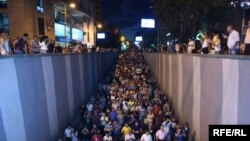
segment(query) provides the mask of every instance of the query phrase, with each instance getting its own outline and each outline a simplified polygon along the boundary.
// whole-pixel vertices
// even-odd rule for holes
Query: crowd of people
[[[214,32],[212,35],[212,38],[209,37],[207,33],[200,34],[199,38],[200,46],[198,45],[200,47],[196,47],[196,45],[195,41],[191,39],[188,40],[187,44],[184,45],[176,44],[175,48],[177,53],[187,53],[191,54],[192,53],[209,54],[224,54],[226,53],[232,55],[236,55],[241,54],[250,55],[250,51],[249,53],[247,49],[240,48],[240,36],[239,32],[234,29],[232,25],[229,25],[227,28],[228,35],[222,34],[220,36],[218,32]],[[222,42],[221,38],[225,39],[227,41],[226,44],[223,48],[222,46]],[[246,39],[247,41],[250,36],[248,37],[246,37]],[[224,52],[226,51],[225,47],[226,45],[227,51],[228,52]],[[248,33],[249,35],[250,35],[250,33]]]
[[[186,41],[182,43],[174,41],[168,43],[168,45],[163,45],[165,44],[158,45],[158,47],[154,49],[150,48],[145,51],[154,52],[158,52],[179,53],[185,53],[190,54],[194,53],[203,54],[219,54],[240,55],[250,55],[250,23],[249,21],[248,26],[246,33],[241,39],[240,33],[231,25],[227,26],[227,30],[226,28],[227,33],[225,34],[222,32],[215,31],[212,33],[201,32],[200,30],[199,34],[194,38],[191,38]]]
[[[87,43],[81,42],[72,42],[68,44],[67,43],[68,48],[63,47],[60,43],[56,43],[55,40],[50,40],[47,36],[43,36],[39,38],[38,36],[34,36],[33,39],[30,39],[28,34],[24,33],[22,37],[18,37],[14,40],[12,41],[9,36],[8,33],[2,33],[0,37],[0,55],[22,54],[37,54],[56,53],[63,53],[67,52],[67,53],[71,52],[73,53],[92,52],[101,52],[106,51],[111,49],[98,48],[100,47],[95,48],[95,47]]]
[[[98,87],[98,92],[96,96],[92,96],[87,103],[81,105],[81,115],[82,121],[79,127],[68,126],[65,130],[64,135],[64,139],[67,141],[189,141],[189,133],[190,131],[188,122],[181,126],[179,122],[178,118],[173,109],[166,94],[158,87],[156,82],[151,75],[149,66],[145,61],[141,53],[132,52],[120,54],[117,63],[108,77],[101,82]]]

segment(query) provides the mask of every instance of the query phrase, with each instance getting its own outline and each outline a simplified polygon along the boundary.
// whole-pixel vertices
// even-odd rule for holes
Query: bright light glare
[[[124,42],[126,40],[124,36],[121,36],[120,41]]]
[[[103,27],[102,24],[98,24],[97,27],[97,28],[101,29]]]
[[[70,5],[70,8],[76,8],[76,4],[74,3],[70,3],[69,7]]]
[[[105,39],[105,33],[97,33],[97,39]]]
[[[143,40],[142,36],[136,36],[135,41],[138,41],[139,42]]]
[[[166,36],[170,36],[171,34],[172,33],[168,33],[167,35],[166,33]]]
[[[153,19],[141,19],[141,27],[144,28],[155,28],[155,20]]]

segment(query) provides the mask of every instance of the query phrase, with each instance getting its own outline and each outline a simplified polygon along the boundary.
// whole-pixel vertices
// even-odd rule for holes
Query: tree
[[[229,12],[236,8],[231,5],[232,0],[156,0],[155,5],[155,14],[159,23],[159,27],[166,31],[170,32],[176,37],[181,39],[181,41],[194,36],[199,30],[205,30],[210,31],[216,29],[217,26],[222,28],[224,23],[230,19]]]

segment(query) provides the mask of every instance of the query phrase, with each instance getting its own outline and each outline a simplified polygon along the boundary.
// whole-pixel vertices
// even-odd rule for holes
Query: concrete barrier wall
[[[160,53],[144,53],[145,58],[150,65],[157,81],[159,82],[160,86],[164,91],[171,98],[171,102],[182,123],[187,121],[190,122],[192,130],[192,134],[195,134],[195,141],[208,141],[208,125],[213,124],[250,124],[250,110],[249,106],[250,92],[250,57],[240,56],[193,55],[179,55]]]
[[[66,127],[72,120],[75,114],[78,112],[80,104],[88,98],[97,87],[97,84],[108,71],[114,63],[117,54],[113,52],[107,53],[93,53],[79,54],[57,55],[47,55],[43,56],[39,55],[4,57],[0,58],[0,141],[53,141],[57,140],[59,135],[61,135]]]

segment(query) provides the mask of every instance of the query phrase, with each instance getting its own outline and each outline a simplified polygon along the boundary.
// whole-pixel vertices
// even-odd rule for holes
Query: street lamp
[[[95,38],[94,39],[95,45],[97,45],[97,38],[96,40],[97,36],[97,33],[98,29],[102,29],[103,27],[104,26],[100,23],[96,24],[95,23],[94,30],[94,34]]]
[[[126,40],[124,36],[121,36],[120,41],[123,42]]]
[[[97,26],[98,29],[100,29],[104,26],[103,25],[99,23]]]
[[[67,45],[67,41],[66,43],[67,37],[67,33],[66,35],[67,29],[67,4],[64,4],[64,25],[65,23],[64,28],[64,42],[65,48]],[[70,2],[69,7],[73,9],[76,8],[76,4],[75,3],[71,3]]]
[[[74,9],[75,7],[76,9],[76,4],[75,3],[71,3],[70,2],[69,7]]]

